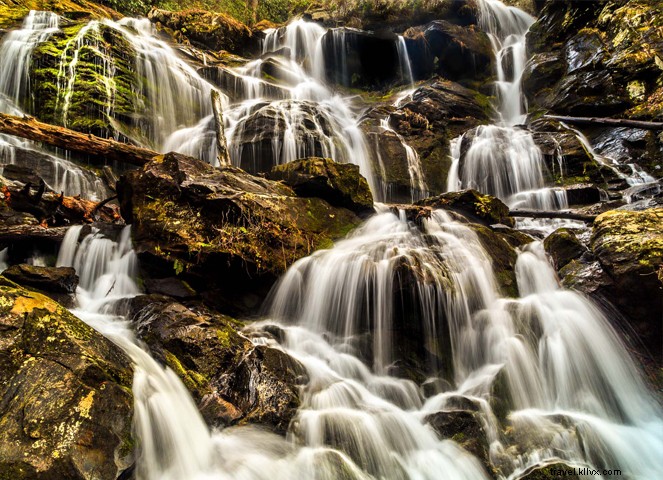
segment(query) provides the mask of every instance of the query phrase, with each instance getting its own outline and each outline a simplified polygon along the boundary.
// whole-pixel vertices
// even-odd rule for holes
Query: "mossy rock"
[[[544,240],[544,248],[553,261],[555,268],[558,270],[569,263],[570,261],[578,258],[588,251],[576,236],[574,231],[568,228],[561,228],[556,230]]]
[[[0,408],[0,479],[115,478],[133,462],[133,449],[125,446],[133,443],[131,436],[132,398],[131,394],[132,374],[129,360],[119,348],[48,297],[25,289],[0,276],[0,316],[4,339],[0,346],[0,396],[4,399]]]
[[[373,200],[369,185],[365,178],[360,175],[358,165],[336,163],[332,159],[315,157],[275,166],[266,177],[272,180],[280,180],[292,188],[300,197],[316,197],[324,199],[331,205],[346,208],[359,214],[367,215],[374,212]]]
[[[132,232],[136,248],[144,268],[155,278],[169,277],[174,273],[186,280],[193,289],[203,293],[218,289],[220,296],[212,295],[220,300],[225,298],[239,310],[221,309],[233,314],[248,313],[239,305],[241,297],[247,294],[264,295],[275,279],[295,261],[320,248],[329,248],[335,239],[341,238],[361,223],[361,219],[348,209],[333,206],[318,197],[299,198],[291,188],[281,183],[253,176],[235,167],[215,168],[201,161],[183,155],[171,153],[157,158],[140,170],[129,172],[119,182],[118,189],[123,215],[133,226]]]
[[[611,300],[630,321],[633,327],[653,352],[660,352],[663,335],[661,321],[663,313],[663,279],[661,273],[663,262],[663,208],[655,208],[642,211],[613,210],[603,213],[595,219],[591,241],[591,250],[613,282]]]
[[[218,314],[199,303],[181,304],[165,296],[149,295],[132,299],[129,316],[136,325],[138,335],[150,348],[155,358],[168,366],[179,376],[198,404],[202,414],[209,425],[215,427],[249,423],[257,423],[280,433],[285,432],[299,405],[299,387],[307,378],[305,369],[301,364],[281,350],[264,346],[257,347],[240,331],[245,324],[230,317]]]
[[[85,0],[0,0],[0,28],[18,28],[23,20],[28,14],[30,10],[47,11],[51,11],[67,18],[77,19],[75,20],[108,18],[115,19],[119,19],[122,15],[113,9],[101,4]]]
[[[495,197],[481,193],[472,189],[455,192],[450,192],[438,196],[425,199],[417,203],[417,205],[428,206],[435,208],[441,208],[454,211],[465,216],[471,221],[475,222],[488,226],[495,224],[501,224],[509,226],[514,226],[514,220],[509,215],[509,208],[501,201]]]

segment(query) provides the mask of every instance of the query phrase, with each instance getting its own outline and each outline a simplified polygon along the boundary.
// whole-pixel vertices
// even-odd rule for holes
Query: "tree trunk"
[[[220,93],[216,90],[212,89],[211,93],[213,110],[215,120],[216,132],[217,158],[220,165],[231,165],[225,134],[222,102]]]
[[[87,155],[104,160],[115,161],[122,164],[141,166],[153,159],[158,153],[147,149],[74,131],[66,128],[43,123],[30,116],[18,117],[0,113],[0,133],[12,135],[63,149],[68,151]]]
[[[553,218],[579,220],[589,223],[595,222],[596,215],[581,214],[567,211],[549,211],[527,210],[511,210],[508,216],[515,217],[542,218]]]
[[[619,119],[599,117],[576,117],[568,116],[544,115],[545,118],[576,124],[603,125],[610,126],[636,128],[640,129],[655,130],[663,130],[663,122],[644,121],[627,119]]]

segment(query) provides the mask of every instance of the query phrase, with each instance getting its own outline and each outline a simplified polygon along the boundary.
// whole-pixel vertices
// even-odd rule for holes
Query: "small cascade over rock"
[[[472,188],[498,197],[513,207],[540,209],[551,206],[560,208],[566,205],[563,191],[545,188],[544,174],[545,166],[542,156],[529,131],[516,126],[525,121],[526,111],[525,103],[521,90],[521,79],[526,63],[525,36],[534,19],[524,12],[514,7],[508,7],[498,0],[479,0],[479,24],[489,35],[496,60],[497,70],[496,90],[498,102],[496,109],[498,120],[496,124],[477,127],[461,137],[448,178],[448,191],[454,191],[466,188]]]
[[[7,34],[0,44],[0,63],[2,67],[0,74],[0,112],[15,115],[24,115],[24,110],[31,111],[36,100],[33,95],[30,70],[33,60],[33,54],[36,48],[59,31],[60,17],[51,12],[31,11],[25,19],[21,29],[15,30]],[[0,172],[5,164],[17,164],[34,170],[52,190],[59,193],[63,192],[67,195],[80,195],[86,198],[97,199],[105,194],[106,189],[99,178],[71,162],[58,156],[45,151],[39,145],[18,138],[0,134]]]

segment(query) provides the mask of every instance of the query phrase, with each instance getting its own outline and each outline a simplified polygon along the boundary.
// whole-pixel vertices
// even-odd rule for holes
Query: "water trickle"
[[[399,34],[397,46],[399,62],[401,70],[401,75],[404,83],[409,85],[413,85],[414,80],[411,63],[405,40],[403,36]]]

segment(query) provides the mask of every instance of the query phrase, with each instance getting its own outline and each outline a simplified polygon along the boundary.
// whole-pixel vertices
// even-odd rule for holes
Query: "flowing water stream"
[[[380,212],[330,250],[319,251],[293,265],[274,288],[265,306],[265,320],[250,325],[244,333],[256,343],[282,349],[305,366],[310,381],[301,390],[301,405],[284,438],[249,426],[209,430],[185,387],[172,371],[158,364],[136,338],[123,315],[124,302],[141,293],[136,283],[137,263],[127,227],[113,239],[98,231],[81,238],[81,227],[72,227],[64,238],[57,264],[75,267],[80,279],[75,314],[120,346],[134,361],[134,429],[138,447],[136,477],[143,480],[218,479],[247,480],[426,479],[472,480],[489,479],[484,462],[451,439],[441,439],[431,425],[431,415],[469,409],[478,417],[491,465],[499,478],[515,478],[532,465],[562,460],[571,465],[622,470],[622,474],[589,477],[654,480],[663,477],[663,416],[605,315],[583,296],[561,288],[539,241],[520,250],[516,266],[517,294],[511,298],[500,291],[491,260],[473,229],[439,210],[415,226],[403,212],[393,213],[380,207]],[[375,192],[380,191],[372,173],[367,145],[357,125],[358,114],[351,98],[339,95],[325,84],[321,40],[326,31],[313,23],[300,21],[266,35],[262,57],[230,72],[235,88],[224,97],[226,133],[234,164],[257,167],[265,155],[276,164],[317,153],[359,164]],[[498,58],[510,57],[511,73],[498,62],[499,123],[478,128],[461,165],[461,139],[457,139],[450,189],[472,186],[497,195],[513,206],[565,208],[565,197],[558,190],[544,190],[541,157],[528,132],[516,127],[525,115],[518,82],[524,61],[524,33],[533,19],[494,0],[481,0],[482,22],[492,39]],[[156,144],[191,151],[213,163],[216,157],[209,97],[213,88],[157,39],[143,19],[102,23],[123,34],[139,54],[142,75],[154,77],[169,98],[145,90],[141,96],[157,106],[144,132]],[[34,16],[20,34],[26,51],[58,25]],[[413,354],[430,390],[404,377]],[[279,129],[261,145],[260,122],[275,122]],[[277,324],[285,332],[280,345],[266,333],[265,325]],[[197,106],[194,111],[179,112],[180,100]],[[74,62],[68,54],[63,79]],[[2,90],[11,101],[9,86]]]

